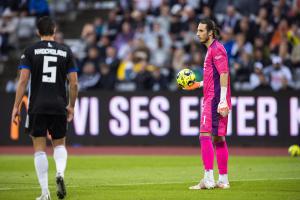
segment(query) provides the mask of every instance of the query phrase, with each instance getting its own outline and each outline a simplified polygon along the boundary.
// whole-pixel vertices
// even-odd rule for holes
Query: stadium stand
[[[255,0],[251,1],[211,0],[130,0],[108,1],[85,0],[51,1],[39,1],[41,5],[37,5],[31,0],[3,0],[0,4],[0,42],[1,46],[0,65],[0,91],[14,92],[18,61],[24,47],[36,40],[33,36],[34,32],[35,19],[44,15],[51,15],[57,20],[58,24],[57,42],[69,44],[75,56],[79,71],[80,90],[116,90],[120,91],[149,90],[155,91],[164,90],[177,90],[175,75],[180,69],[188,67],[194,70],[199,81],[202,77],[202,69],[205,52],[205,48],[200,44],[196,36],[197,23],[200,19],[209,17],[216,21],[220,29],[220,38],[226,48],[229,58],[233,89],[237,91],[258,90],[300,90],[300,0]]]

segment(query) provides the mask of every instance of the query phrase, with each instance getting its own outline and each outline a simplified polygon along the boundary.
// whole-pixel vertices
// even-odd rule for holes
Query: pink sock
[[[211,137],[209,136],[200,136],[201,149],[202,159],[205,170],[211,170],[213,169],[214,155],[214,151]]]
[[[226,141],[223,141],[215,143],[216,151],[217,162],[219,171],[219,174],[224,175],[222,174],[227,174],[228,158],[228,150],[227,146]]]

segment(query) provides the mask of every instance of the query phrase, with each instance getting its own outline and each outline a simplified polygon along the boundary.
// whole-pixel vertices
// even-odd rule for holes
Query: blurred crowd
[[[109,10],[107,16],[95,16],[94,20],[86,22],[82,28],[81,34],[76,41],[69,42],[63,39],[62,32],[57,33],[57,42],[69,44],[75,56],[79,71],[79,82],[81,91],[98,89],[123,91],[146,90],[158,91],[163,90],[177,90],[175,77],[177,72],[184,68],[190,68],[195,72],[198,81],[202,80],[203,74],[203,63],[207,49],[201,44],[196,36],[197,26],[200,20],[204,18],[211,18],[217,23],[220,30],[219,39],[224,45],[228,54],[232,85],[233,89],[241,91],[258,90],[271,90],[276,91],[300,89],[300,0],[241,0],[237,1],[231,0],[120,0],[115,2],[113,8]],[[14,29],[8,26],[17,26],[13,17],[7,17],[8,8],[0,10],[2,14],[0,22],[0,30],[1,58],[5,58],[5,51],[9,45],[9,38],[14,34]],[[76,3],[76,9],[97,9],[97,1],[79,0]],[[27,3],[26,16],[40,16],[50,14],[49,8],[41,11],[29,8]],[[44,0],[34,0],[34,2],[48,2]],[[24,29],[22,34],[26,33],[27,28]]]

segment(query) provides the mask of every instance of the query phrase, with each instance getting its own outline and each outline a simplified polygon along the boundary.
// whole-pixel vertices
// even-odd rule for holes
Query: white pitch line
[[[79,186],[80,185],[67,185],[67,188],[71,188],[90,187],[106,187],[113,186],[111,187],[122,186],[130,186],[149,185],[158,185],[177,184],[191,184],[197,181],[185,182],[177,182],[173,181],[175,182],[165,182],[155,183],[151,182],[137,183],[133,183],[115,184],[104,184]],[[295,180],[300,180],[300,178],[278,178],[274,179],[241,179],[231,180],[231,182],[248,182],[267,181],[276,181]],[[10,187],[2,188],[0,186],[0,191],[19,190],[24,190],[39,189],[40,187],[35,186],[33,187],[15,188],[8,188]],[[49,188],[56,188],[56,186],[49,186]]]

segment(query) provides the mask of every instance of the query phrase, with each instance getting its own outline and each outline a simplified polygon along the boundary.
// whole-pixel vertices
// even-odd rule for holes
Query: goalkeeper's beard
[[[209,40],[209,36],[207,34],[205,38],[202,42],[200,38],[200,41],[201,43],[205,45],[208,41]]]

